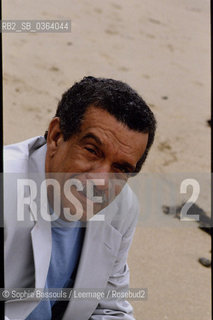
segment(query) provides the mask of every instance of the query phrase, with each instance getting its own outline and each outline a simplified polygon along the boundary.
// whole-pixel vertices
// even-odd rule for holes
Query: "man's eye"
[[[95,155],[97,155],[97,154],[96,150],[92,149],[93,148],[86,147],[85,149],[89,152]]]
[[[116,169],[121,173],[128,173],[128,169],[125,167],[120,166],[116,166]]]

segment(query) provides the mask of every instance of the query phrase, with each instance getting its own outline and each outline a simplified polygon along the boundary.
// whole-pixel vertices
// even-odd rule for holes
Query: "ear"
[[[47,142],[47,146],[49,153],[50,156],[53,156],[57,150],[59,145],[64,141],[62,131],[61,133],[60,124],[60,119],[57,117],[56,117],[52,119],[49,125],[48,131]]]

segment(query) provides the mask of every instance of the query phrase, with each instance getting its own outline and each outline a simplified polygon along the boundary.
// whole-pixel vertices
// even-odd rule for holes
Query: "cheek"
[[[79,152],[74,155],[70,156],[69,158],[65,158],[64,161],[61,162],[61,164],[65,171],[63,172],[70,172],[75,173],[82,172],[86,172],[90,171],[94,162],[89,161],[85,155]]]

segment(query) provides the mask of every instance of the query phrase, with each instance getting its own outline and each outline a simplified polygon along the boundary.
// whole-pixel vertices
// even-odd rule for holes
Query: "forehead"
[[[122,123],[120,122],[113,116],[103,109],[91,106],[86,111],[81,125],[80,136],[82,137],[91,132],[92,133],[98,136],[103,144],[108,144],[112,147],[118,147],[127,152],[134,152],[138,153],[140,157],[145,150],[148,139],[148,134],[135,131],[130,129]]]

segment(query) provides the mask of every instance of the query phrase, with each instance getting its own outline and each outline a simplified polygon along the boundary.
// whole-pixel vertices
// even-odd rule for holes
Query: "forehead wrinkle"
[[[87,133],[79,140],[82,141],[83,141],[87,139],[91,139],[95,140],[98,145],[102,145],[102,142],[100,138],[95,134],[94,135],[91,131]]]
[[[124,146],[129,147],[130,146],[117,137],[116,138],[114,130],[116,125],[116,132],[121,132],[121,136],[123,136],[122,131],[124,131],[125,136],[135,132],[136,131],[130,129],[123,123],[119,121],[112,115],[106,110],[101,109],[96,107],[97,106],[90,105],[92,106],[89,106],[84,115],[84,117],[81,124],[81,129],[85,129],[88,133],[88,129],[94,129],[92,128],[98,129],[102,129],[105,133],[107,129],[112,135],[120,144]],[[97,114],[101,114],[101,119],[97,120]],[[88,123],[89,121],[90,125],[88,127]],[[101,121],[104,119],[104,122]],[[113,129],[110,128],[113,127]],[[125,142],[125,137],[124,140]]]
[[[110,142],[108,141],[111,140],[109,145],[117,143],[126,149],[131,149],[133,146],[126,143],[117,137],[114,132],[110,128],[106,128],[102,127],[99,125],[88,128],[88,130],[85,134],[85,136],[90,133],[91,133],[98,137],[102,143],[102,144],[106,144]],[[94,131],[95,128],[95,133]],[[96,133],[98,132],[99,134]]]

